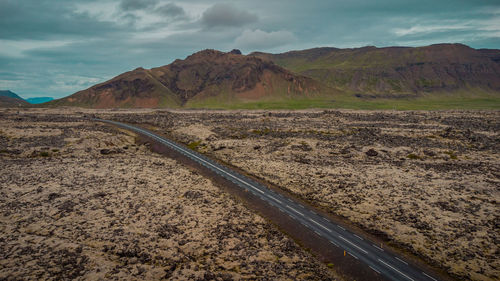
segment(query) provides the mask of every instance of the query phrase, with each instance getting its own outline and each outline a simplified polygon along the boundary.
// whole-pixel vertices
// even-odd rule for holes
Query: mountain
[[[317,48],[299,51],[292,51],[280,54],[273,54],[256,52],[249,55],[271,61],[298,74],[310,77],[326,83],[332,87],[352,93],[359,97],[367,97],[371,98],[382,97],[386,98],[417,97],[427,93],[480,92],[500,94],[500,50],[482,49],[477,50],[461,44],[437,44],[423,47],[394,47],[378,48],[370,46],[366,47],[345,49],[331,48]]]
[[[204,50],[191,55],[183,60],[177,60],[168,65],[150,69],[139,68],[122,74],[109,80],[67,97],[49,102],[48,105],[59,105],[82,106],[99,108],[122,107],[180,107],[203,106],[207,104],[214,106],[265,100],[271,101],[276,100],[313,97],[323,92],[335,93],[339,91],[331,89],[312,79],[304,76],[294,74],[270,61],[253,56],[242,55],[237,49],[227,53],[214,50]]]
[[[47,102],[54,100],[54,98],[50,97],[32,97],[34,98],[29,98],[25,99],[28,103],[33,104],[39,104]]]
[[[21,98],[21,97],[14,93],[9,90],[0,90],[0,107],[19,107],[28,105],[30,104]]]
[[[13,92],[12,92],[9,90],[0,90],[0,96],[8,97],[18,99],[23,100],[22,98]]]

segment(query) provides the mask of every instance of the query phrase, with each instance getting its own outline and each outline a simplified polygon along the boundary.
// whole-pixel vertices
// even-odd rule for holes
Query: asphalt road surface
[[[203,155],[177,143],[159,136],[147,130],[126,124],[118,122],[99,119],[94,120],[112,124],[135,132],[149,137],[193,160],[249,192],[259,197],[270,205],[289,216],[297,222],[303,225],[326,239],[332,244],[346,251],[346,253],[370,267],[375,272],[382,275],[390,280],[404,280],[415,281],[419,280],[436,281],[436,278],[409,264],[401,258],[387,252],[365,238],[359,236],[347,230],[341,226],[318,214],[311,209],[283,195],[279,194],[259,183],[229,168],[219,164]]]

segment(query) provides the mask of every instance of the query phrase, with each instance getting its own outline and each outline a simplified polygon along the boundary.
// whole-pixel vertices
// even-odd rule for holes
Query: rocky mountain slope
[[[62,99],[50,102],[51,105],[70,105],[100,108],[119,107],[172,107],[189,106],[206,103],[217,104],[237,103],[260,100],[281,100],[289,98],[313,96],[325,91],[326,87],[310,78],[295,74],[269,61],[252,56],[244,56],[237,49],[227,53],[214,50],[204,50],[189,56],[184,60],[177,60],[168,65],[151,69],[138,68],[120,75],[110,80]]]
[[[322,81],[333,87],[353,93],[360,97],[374,98],[379,97],[392,98],[414,96],[420,96],[427,93],[452,93],[460,91],[473,95],[477,93],[489,93],[500,94],[500,50],[482,49],[477,50],[461,44],[438,44],[424,47],[390,47],[384,48],[368,47],[347,49],[327,48],[318,48],[299,51],[293,51],[280,54],[256,53],[250,55],[272,61],[278,65],[300,74]]]

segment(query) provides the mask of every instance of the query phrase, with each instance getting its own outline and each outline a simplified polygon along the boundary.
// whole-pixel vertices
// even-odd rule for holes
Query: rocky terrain
[[[417,47],[393,47],[377,48],[373,46],[343,49],[333,48],[319,48],[297,51],[292,51],[280,54],[255,53],[251,55],[272,61],[285,68],[300,74],[325,82],[331,86],[355,93],[359,98],[398,98],[422,96],[427,93],[450,93],[467,92],[467,95],[476,95],[483,92],[500,93],[500,50],[480,49],[474,49],[462,44],[436,44],[431,46]]]
[[[193,148],[226,162],[276,185],[284,190],[358,226],[386,240],[388,244],[418,256],[461,280],[496,280],[500,278],[499,242],[500,154],[500,113],[496,111],[447,111],[425,112],[311,110],[313,111],[168,111],[136,114],[129,113],[99,114],[104,117],[133,123],[148,124]]]
[[[244,56],[237,49],[227,53],[214,50],[204,50],[188,56],[184,61],[179,59],[168,65],[150,69],[139,68],[122,74],[110,80],[64,98],[48,103],[53,106],[65,105],[98,108],[131,107],[145,108],[193,106],[200,104],[207,104],[220,105],[260,100],[277,100],[313,97],[326,88],[312,79],[295,74],[266,60],[251,56]],[[328,92],[337,93],[332,88]]]
[[[250,279],[273,280],[341,280],[332,272],[262,218],[222,191],[209,180],[173,160],[151,152],[146,145],[137,142],[136,135],[82,119],[81,115],[59,110],[27,110],[19,112],[12,110],[1,110],[0,118],[0,280],[157,280],[161,279],[184,280],[231,280]]]

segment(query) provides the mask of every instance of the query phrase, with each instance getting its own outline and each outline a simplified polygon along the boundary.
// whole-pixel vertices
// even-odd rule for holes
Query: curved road
[[[172,141],[159,136],[147,130],[119,122],[99,119],[93,120],[109,123],[135,132],[149,137],[195,161],[235,184],[259,197],[270,205],[285,213],[293,219],[326,239],[336,246],[346,250],[348,254],[362,262],[378,273],[390,280],[404,280],[415,281],[419,280],[432,281],[437,281],[437,279],[411,265],[394,255],[385,251],[379,247],[322,216],[305,206],[272,190],[233,170],[221,165],[197,152],[187,148]]]

